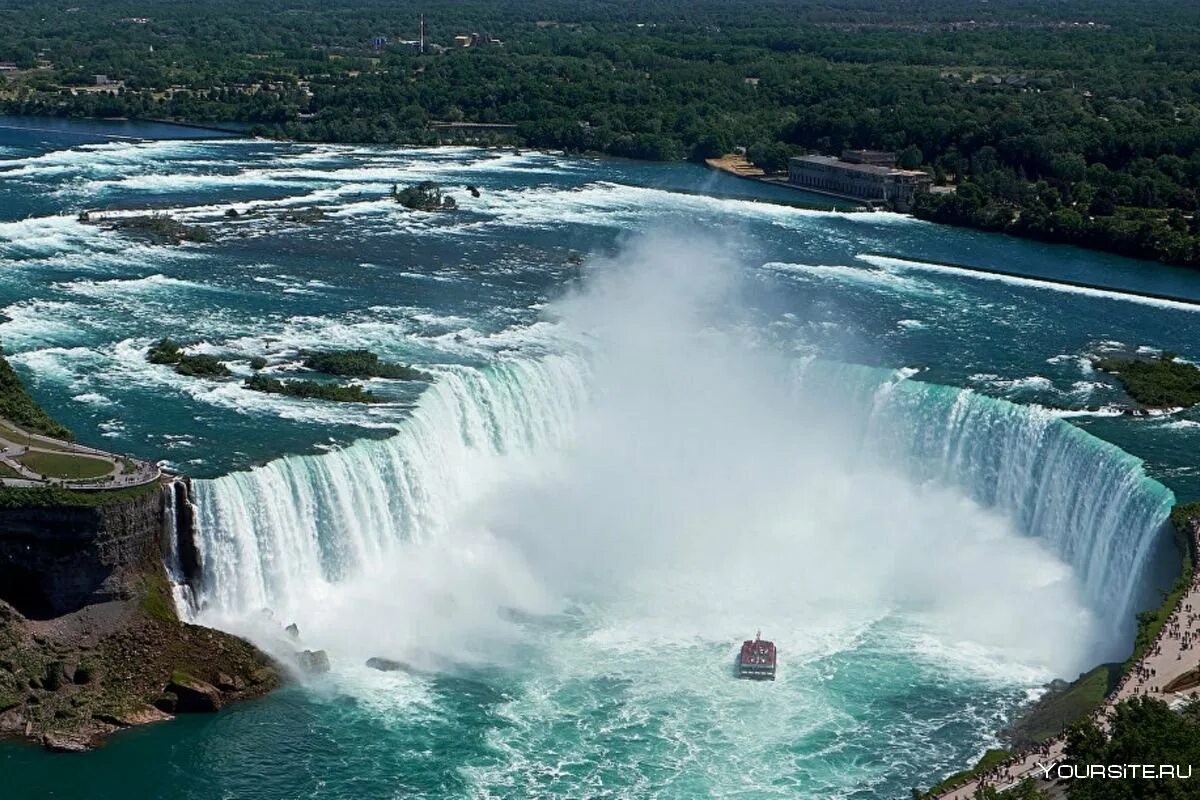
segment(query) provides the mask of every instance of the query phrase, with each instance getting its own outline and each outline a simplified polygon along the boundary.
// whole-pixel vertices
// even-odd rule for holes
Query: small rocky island
[[[90,211],[81,211],[76,218],[80,223],[95,225],[111,230],[119,231],[136,236],[155,244],[178,245],[188,242],[193,243],[205,243],[211,240],[211,234],[205,226],[185,224],[163,213],[140,214],[129,216],[116,216]]]
[[[7,362],[0,356],[0,601],[0,736],[29,739],[57,751],[85,751],[119,729],[168,719],[179,713],[215,711],[235,701],[260,696],[280,684],[280,673],[270,659],[250,644],[232,635],[182,622],[177,614],[163,553],[173,549],[188,581],[198,573],[188,481],[148,463],[74,444],[70,432],[47,415],[26,392]],[[47,473],[35,473],[28,460],[32,454]],[[78,477],[97,464],[103,474]]]
[[[408,365],[382,361],[377,354],[366,349],[309,352],[304,354],[303,363],[304,369],[327,376],[359,379],[380,378],[408,381],[433,381],[433,375]],[[258,373],[269,365],[265,358],[256,356],[249,359],[249,366],[257,373],[244,380],[244,387],[253,391],[309,399],[370,404],[383,401],[376,395],[355,382],[344,384],[310,379],[282,379]],[[151,363],[170,365],[180,374],[194,377],[223,378],[233,375],[224,360],[212,355],[187,353],[185,347],[169,338],[164,338],[150,345],[145,358]]]
[[[179,374],[190,376],[208,376],[225,377],[231,374],[227,366],[214,356],[199,354],[188,354],[175,342],[169,338],[163,338],[151,346],[147,354],[147,360],[151,363],[172,365]]]
[[[437,185],[430,181],[424,181],[415,185],[401,189],[397,186],[393,185],[390,193],[392,198],[406,209],[424,211],[452,211],[457,209],[457,204],[452,196],[445,195]],[[473,194],[478,197],[477,191],[472,188]]]

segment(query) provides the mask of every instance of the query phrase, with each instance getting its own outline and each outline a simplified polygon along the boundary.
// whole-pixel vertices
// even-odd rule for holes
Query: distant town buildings
[[[841,158],[815,155],[794,157],[788,161],[788,183],[799,188],[889,207],[898,211],[909,211],[916,195],[930,190],[932,178],[923,171],[899,169],[895,166],[896,156],[889,151],[848,150],[843,152]]]
[[[473,33],[455,36],[453,42],[454,46],[463,48],[470,47],[503,46],[504,42],[488,34]]]

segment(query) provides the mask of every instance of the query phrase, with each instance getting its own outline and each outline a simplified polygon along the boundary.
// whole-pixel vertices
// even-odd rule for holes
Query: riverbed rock
[[[89,741],[85,736],[57,733],[48,733],[43,736],[42,742],[45,748],[53,752],[66,753],[76,753],[85,752],[92,747]]]
[[[175,675],[167,687],[167,692],[175,695],[177,699],[175,706],[175,713],[207,713],[220,711],[224,704],[220,690],[208,683],[189,676]]]
[[[285,628],[285,632],[293,639],[299,639],[300,634],[299,629],[297,624],[293,622]]]
[[[235,692],[239,692],[245,689],[247,685],[246,681],[239,675],[229,675],[223,672],[219,672],[216,678],[215,685],[220,689],[227,692],[231,691]]]
[[[132,727],[149,723],[173,719],[173,715],[151,705],[143,705],[124,712],[107,714],[103,713],[93,715],[93,719],[116,727]],[[173,709],[176,698],[172,693],[170,697],[170,703]]]
[[[323,650],[304,650],[296,654],[297,663],[301,670],[310,673],[324,673],[330,671],[331,667],[327,653]]]
[[[153,700],[153,706],[162,712],[168,714],[173,714],[176,712],[178,703],[178,696],[172,692],[163,692]]]
[[[380,657],[372,657],[366,661],[366,666],[370,668],[385,672],[402,671],[408,672],[411,671],[411,666],[404,662]]]

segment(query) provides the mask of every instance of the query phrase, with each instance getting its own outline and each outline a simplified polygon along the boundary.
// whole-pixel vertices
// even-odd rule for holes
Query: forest
[[[509,123],[517,127],[502,134],[476,134],[476,140],[654,160],[702,159],[744,148],[748,158],[768,171],[782,170],[791,155],[859,147],[897,150],[904,165],[925,169],[955,192],[923,196],[914,213],[924,218],[1200,267],[1200,5],[1191,0],[1062,0],[1053,4],[1028,0],[764,0],[735,4],[716,0],[534,0],[522,3],[380,0],[198,0],[184,4],[160,0],[0,0],[0,111],[13,114],[81,115],[240,123],[262,135],[331,142],[432,144],[451,135],[433,122]],[[425,49],[417,47],[420,14],[425,20]]]

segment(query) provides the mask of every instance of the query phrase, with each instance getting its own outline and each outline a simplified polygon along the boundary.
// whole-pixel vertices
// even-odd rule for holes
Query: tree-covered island
[[[356,384],[339,385],[309,380],[279,380],[257,374],[245,380],[244,386],[248,389],[264,393],[283,395],[293,397],[319,399],[339,402],[374,403],[381,401],[371,392]]]
[[[203,377],[225,377],[231,374],[227,366],[217,357],[203,354],[193,355],[185,353],[179,344],[168,338],[163,338],[153,344],[147,352],[147,359],[150,363],[170,365],[181,375]]]
[[[383,361],[377,354],[365,349],[316,351],[305,354],[302,362],[305,369],[331,376],[363,379],[370,378],[428,382],[434,380],[432,375],[409,365]],[[383,402],[377,395],[355,383],[341,384],[309,379],[281,379],[260,373],[269,363],[262,355],[248,358],[248,365],[255,373],[243,382],[244,387],[253,391],[299,398],[341,402],[372,403]],[[150,363],[172,366],[180,375],[213,379],[229,378],[233,373],[221,357],[205,354],[188,354],[182,345],[167,336],[151,344],[145,355]]]
[[[1165,352],[1154,358],[1106,358],[1095,361],[1094,366],[1102,371],[1113,374],[1131,398],[1144,407],[1157,409],[1172,408],[1186,408],[1200,403],[1200,368],[1191,363],[1178,360],[1174,353]]]
[[[368,350],[359,349],[340,351],[324,351],[309,353],[303,361],[305,368],[330,375],[361,378],[378,377],[393,379],[429,381],[433,379],[430,374],[405,364],[384,362],[374,353]]]

